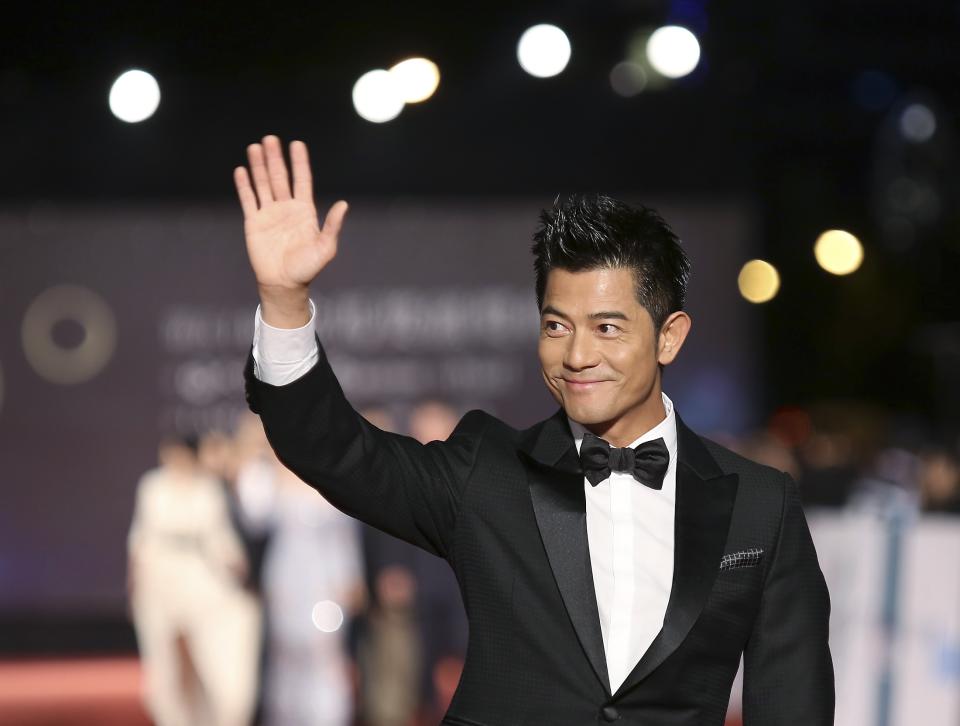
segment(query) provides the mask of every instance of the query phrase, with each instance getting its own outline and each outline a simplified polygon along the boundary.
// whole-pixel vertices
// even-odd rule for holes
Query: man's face
[[[558,268],[549,271],[543,302],[538,350],[542,374],[548,388],[570,418],[595,430],[637,436],[660,421],[663,416],[658,363],[661,344],[651,316],[636,298],[632,270],[607,268],[574,272]]]

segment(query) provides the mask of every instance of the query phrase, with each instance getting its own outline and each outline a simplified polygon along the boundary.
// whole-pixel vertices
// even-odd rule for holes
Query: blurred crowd
[[[785,408],[776,412],[762,429],[743,437],[716,436],[717,440],[749,458],[787,472],[796,480],[805,507],[819,507],[885,510],[892,506],[918,513],[960,514],[960,431],[917,417],[891,414],[874,406],[857,402],[828,401],[805,408]]]
[[[142,664],[144,704],[157,726],[346,726],[414,726],[437,723],[448,706],[461,674],[468,633],[461,599],[453,574],[442,560],[346,516],[283,466],[273,453],[258,417],[245,413],[232,431],[209,431],[197,436],[167,435],[158,444],[158,465],[140,477],[128,540],[128,588],[130,608]],[[444,402],[427,400],[408,410],[403,431],[388,408],[368,408],[360,413],[381,429],[406,433],[423,442],[448,438],[460,415]]]
[[[140,478],[129,539],[129,597],[143,667],[145,706],[158,726],[307,726],[417,726],[440,721],[460,678],[468,633],[462,602],[452,573],[442,560],[354,520],[333,507],[277,461],[257,416],[246,414],[232,432],[210,431],[198,437],[168,436],[159,443],[159,464]],[[960,436],[938,431],[918,420],[894,418],[862,404],[833,402],[806,408],[779,409],[761,430],[739,437],[716,433],[711,437],[752,459],[787,472],[798,482],[805,506],[960,514]],[[460,414],[441,401],[425,401],[408,410],[402,429],[389,408],[365,408],[361,414],[380,429],[409,434],[421,442],[447,439]]]

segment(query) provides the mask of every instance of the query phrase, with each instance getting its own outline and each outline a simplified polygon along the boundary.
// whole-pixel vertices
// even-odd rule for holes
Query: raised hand
[[[348,206],[345,201],[338,201],[329,209],[321,228],[313,199],[312,180],[307,148],[303,141],[292,141],[290,148],[293,183],[291,187],[280,139],[274,135],[267,135],[261,143],[250,144],[247,149],[250,171],[241,165],[234,170],[234,180],[243,212],[246,247],[259,289],[264,321],[280,327],[294,327],[304,324],[309,317],[307,305],[308,286],[336,254],[339,234]]]

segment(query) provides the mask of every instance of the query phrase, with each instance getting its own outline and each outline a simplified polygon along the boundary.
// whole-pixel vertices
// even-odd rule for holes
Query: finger
[[[279,138],[273,134],[264,137],[263,142],[269,179],[274,199],[278,201],[290,200],[291,196],[288,173],[283,156],[283,151]]]
[[[293,194],[296,199],[307,201],[313,201],[312,177],[307,147],[303,141],[293,141],[290,145],[290,152],[293,177]]]
[[[250,164],[250,168],[256,193],[260,203],[261,208],[274,200],[270,185],[265,162],[263,149],[260,144],[252,144],[248,146],[248,156]]]
[[[343,200],[339,200],[331,207],[326,216],[323,227],[323,232],[336,238],[339,234],[348,208],[347,202]]]
[[[245,167],[239,166],[234,169],[234,181],[245,219],[254,215],[258,209],[256,196],[250,183],[249,176]]]

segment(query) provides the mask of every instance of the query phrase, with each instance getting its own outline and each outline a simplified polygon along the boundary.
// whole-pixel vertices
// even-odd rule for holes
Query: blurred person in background
[[[369,591],[375,592],[375,579],[378,573],[387,566],[401,565],[413,573],[418,555],[418,549],[360,521],[360,526],[366,578]],[[398,431],[397,419],[388,407],[382,406],[368,406],[359,411],[360,415],[380,430],[394,432]],[[255,414],[249,414],[259,421]]]
[[[416,616],[416,581],[412,573],[403,565],[389,565],[380,570],[374,578],[373,598],[363,618],[357,651],[358,665],[361,674],[359,698],[361,721],[366,726],[412,726],[417,720],[421,702],[421,676],[423,661],[421,638]]]
[[[260,419],[246,410],[240,414],[234,425],[232,443],[235,477],[232,488],[232,514],[235,524],[244,536],[248,561],[247,586],[260,598],[262,615],[260,637],[261,641],[255,716],[255,723],[262,724],[265,699],[266,673],[270,657],[269,624],[269,612],[263,604],[263,565],[273,531],[262,524],[272,503],[273,481],[276,459],[268,443]]]
[[[421,684],[428,720],[447,711],[452,693],[446,686],[455,671],[454,688],[459,679],[466,647],[468,628],[464,607],[457,583],[446,561],[419,549],[414,549],[415,572],[418,584],[417,608],[424,651]],[[408,421],[409,434],[422,444],[447,440],[461,416],[449,403],[436,399],[429,399],[416,404],[411,411]]]
[[[800,467],[798,487],[805,506],[842,507],[849,504],[854,490],[860,488],[865,476],[873,469],[887,437],[887,418],[884,412],[862,401],[850,400],[824,400],[811,405],[808,411],[809,429],[796,448]]]
[[[425,444],[431,441],[443,441],[452,433],[461,415],[450,405],[437,399],[430,399],[414,405],[409,417],[409,429],[410,435]]]
[[[143,666],[146,705],[157,726],[247,726],[251,720],[256,688],[256,669],[260,612],[255,598],[242,586],[247,566],[241,542],[232,527],[222,484],[201,469],[197,455],[198,443],[195,438],[167,437],[159,444],[159,467],[147,471],[138,481],[133,518],[128,537],[128,582],[131,609]]]
[[[257,581],[258,576],[254,574],[252,564],[259,542],[259,537],[246,526],[241,515],[236,489],[238,470],[236,449],[233,439],[224,432],[217,430],[211,430],[202,435],[199,443],[198,458],[202,471],[216,479],[221,486],[226,500],[231,524],[244,547],[246,565],[244,583],[253,593],[258,591]]]
[[[358,526],[353,520],[337,510],[273,458],[267,470],[263,461],[250,461],[240,474],[239,487],[244,520],[252,527],[270,534],[263,562],[262,590],[267,616],[267,662],[265,668],[263,722],[267,726],[349,726],[354,713],[354,687],[346,640],[349,622],[363,606],[365,598]]]
[[[236,476],[236,461],[233,441],[225,432],[215,429],[211,429],[200,436],[198,447],[198,463],[203,471],[226,485],[232,482]]]
[[[265,461],[270,469],[275,459],[268,447],[266,451],[256,443],[258,437],[239,426],[234,438],[219,430],[207,431],[200,439],[198,454],[201,468],[220,483],[227,501],[231,524],[244,547],[246,562],[246,574],[243,584],[255,594],[260,594],[262,564],[269,534],[258,527],[252,526],[245,516],[240,499],[240,474],[243,469],[249,472],[253,461]],[[261,427],[260,438],[264,440]]]
[[[273,453],[265,434],[262,423],[259,417],[248,410],[244,410],[239,416],[234,425],[233,444],[237,473],[246,464],[252,461],[267,458],[273,458]]]
[[[953,514],[960,514],[960,461],[955,453],[944,447],[924,449],[919,456],[918,486],[920,498],[920,505],[923,511]]]
[[[725,444],[747,458],[785,472],[798,480],[800,473],[800,465],[792,450],[778,437],[768,429],[760,429],[738,439],[728,437]]]
[[[407,726],[418,721],[420,711],[430,694],[424,663],[424,638],[427,627],[422,617],[418,576],[421,553],[417,548],[369,525],[360,522],[367,588],[371,595],[366,610],[356,622],[353,643],[356,657],[360,721],[367,726]],[[360,415],[380,430],[394,432],[398,430],[397,418],[387,406],[370,405],[360,410]]]
[[[256,428],[260,429],[260,439],[263,439],[261,426],[251,427],[248,416],[242,416],[233,438],[221,430],[211,430],[201,435],[198,452],[198,458],[201,468],[220,483],[227,503],[230,523],[243,546],[246,566],[242,584],[256,598],[260,611],[258,640],[260,645],[251,654],[256,657],[256,690],[253,722],[259,723],[263,706],[263,687],[268,645],[265,619],[261,602],[263,560],[269,540],[269,532],[253,526],[244,516],[238,492],[240,471],[248,457],[263,453],[256,434]]]
[[[238,419],[233,439],[236,474],[234,486],[241,525],[244,529],[268,541],[270,530],[265,526],[273,506],[274,486],[277,464],[275,455],[269,445],[258,417],[247,412]]]

